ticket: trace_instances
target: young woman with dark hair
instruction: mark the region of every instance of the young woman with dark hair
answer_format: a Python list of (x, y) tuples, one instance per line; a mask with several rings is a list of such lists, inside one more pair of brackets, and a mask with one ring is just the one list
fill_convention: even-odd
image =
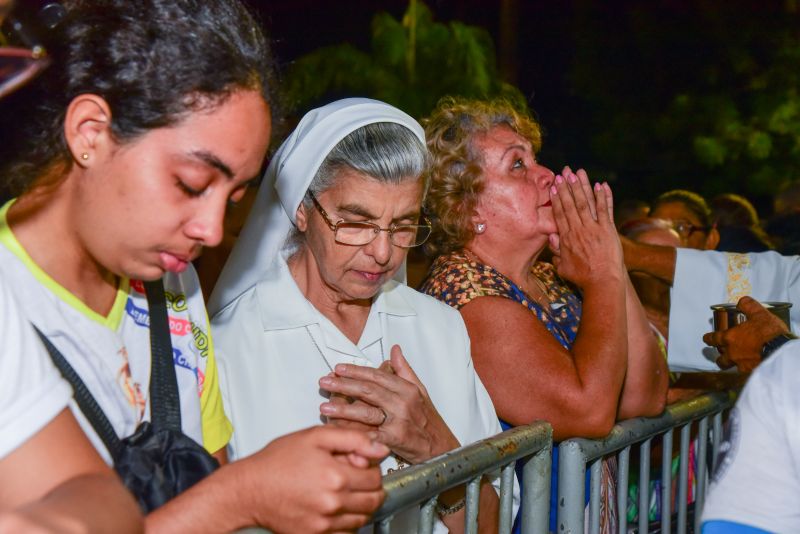
[[(365, 523), (382, 498), (379, 470), (368, 465), (389, 452), (362, 433), (329, 428), (303, 431), (278, 440), (248, 458), (227, 465), (225, 449), (233, 431), (223, 409), (207, 316), (196, 275), (190, 263), (203, 249), (220, 243), (225, 206), (240, 199), (250, 181), (260, 174), (271, 131), (271, 61), (266, 41), (254, 19), (237, 0), (85, 0), (65, 1), (66, 16), (52, 36), (52, 64), (25, 96), (31, 108), (3, 111), (3, 117), (26, 117), (16, 130), (15, 156), (2, 173), (19, 195), (0, 208), (0, 275), (14, 288), (27, 318), (45, 335), (79, 375), (121, 439), (152, 417), (148, 389), (151, 378), (150, 309), (143, 288), (145, 281), (163, 280), (183, 433), (212, 453), (224, 466), (146, 517), (147, 529), (177, 531), (226, 531), (257, 524), (275, 530), (323, 531), (353, 529)], [(109, 464), (112, 456), (79, 411), (75, 411), (85, 431)]]

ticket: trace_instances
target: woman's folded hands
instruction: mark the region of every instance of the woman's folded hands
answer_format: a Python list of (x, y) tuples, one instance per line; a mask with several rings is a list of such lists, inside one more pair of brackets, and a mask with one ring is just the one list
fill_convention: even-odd
[(554, 254), (553, 261), (560, 276), (574, 283), (583, 289), (595, 283), (607, 283), (613, 280), (623, 281), (625, 276), (621, 245), (613, 220), (613, 196), (607, 183), (591, 185), (585, 171), (572, 172), (568, 166), (559, 174), (550, 189), (554, 218), (558, 228), (558, 235), (549, 237)]
[(320, 413), (327, 417), (330, 424), (366, 430), (372, 438), (388, 446), (395, 454), (411, 464), (422, 462), (456, 448), (460, 445), (434, 406), (426, 390), (404, 357), (399, 346), (395, 345), (391, 348), (390, 364), (384, 363), (378, 368), (346, 364), (337, 365), (334, 372), (321, 378), (319, 382), (321, 388), (331, 394), (331, 399), (320, 406)]

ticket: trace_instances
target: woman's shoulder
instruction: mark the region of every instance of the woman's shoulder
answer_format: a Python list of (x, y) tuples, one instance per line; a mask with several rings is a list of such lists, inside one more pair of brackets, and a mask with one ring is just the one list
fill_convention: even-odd
[(476, 298), (483, 296), (504, 296), (510, 289), (508, 282), (491, 267), (482, 263), (464, 251), (456, 251), (438, 257), (432, 265), (428, 276), (421, 286), (419, 290), (453, 307), (460, 308)]

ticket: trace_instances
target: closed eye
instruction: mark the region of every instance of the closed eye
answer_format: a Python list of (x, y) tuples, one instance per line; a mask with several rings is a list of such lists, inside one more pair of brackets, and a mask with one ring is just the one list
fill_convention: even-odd
[(201, 196), (205, 190), (199, 190), (191, 187), (182, 180), (178, 178), (176, 184), (181, 191), (189, 197), (194, 198)]

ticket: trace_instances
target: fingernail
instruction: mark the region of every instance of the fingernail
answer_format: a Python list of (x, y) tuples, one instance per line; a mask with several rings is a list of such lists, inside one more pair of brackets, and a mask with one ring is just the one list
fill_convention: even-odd
[(574, 174), (570, 173), (567, 177), (570, 183), (575, 183), (577, 180)]
[(326, 377), (322, 377), (319, 381), (319, 384), (324, 387), (329, 387), (333, 385), (333, 379), (328, 376), (324, 376)]
[(555, 186), (551, 186), (550, 191), (551, 195), (556, 195), (558, 194), (557, 190)]
[(336, 410), (334, 406), (328, 403), (324, 403), (320, 405), (320, 412), (325, 415), (329, 415), (334, 414)]
[(347, 374), (348, 370), (348, 366), (345, 364), (339, 364), (335, 366), (335, 373), (341, 375)]
[(384, 445), (377, 441), (378, 437), (379, 437), (378, 432), (374, 431), (370, 431), (366, 433), (368, 434), (367, 435), (373, 442), (373, 447), (379, 448), (380, 447), (384, 447), (382, 446)]
[(594, 184), (594, 189), (596, 190), (600, 190), (602, 187), (602, 185), (598, 182)]
[(561, 184), (563, 183), (563, 179), (561, 175), (557, 175), (556, 178), (556, 183)]

